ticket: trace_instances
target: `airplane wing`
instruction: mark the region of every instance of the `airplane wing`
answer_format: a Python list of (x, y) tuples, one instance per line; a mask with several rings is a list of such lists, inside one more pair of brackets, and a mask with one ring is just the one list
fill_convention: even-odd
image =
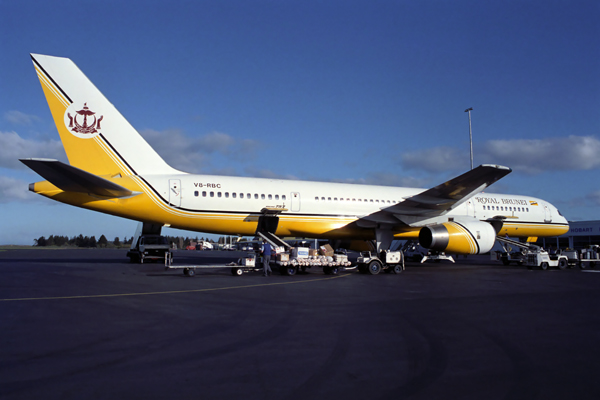
[(59, 161), (50, 159), (38, 159), (29, 158), (19, 160), (51, 183), (62, 190), (72, 192), (88, 193), (104, 197), (117, 198), (131, 196), (134, 192), (110, 181)]
[(511, 172), (510, 168), (498, 165), (484, 164), (444, 183), (415, 195), (406, 198), (401, 202), (389, 207), (383, 208), (379, 211), (361, 218), (361, 220), (386, 223), (401, 220), (403, 216), (429, 218), (441, 215), (457, 207), (476, 194)]

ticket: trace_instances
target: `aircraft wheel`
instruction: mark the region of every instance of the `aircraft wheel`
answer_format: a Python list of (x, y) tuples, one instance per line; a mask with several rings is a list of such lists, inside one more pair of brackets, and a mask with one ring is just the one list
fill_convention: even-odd
[(567, 261), (564, 259), (560, 259), (558, 265), (559, 269), (563, 270), (566, 269), (567, 265)]
[(339, 268), (336, 266), (332, 267), (330, 267), (330, 274), (333, 275), (338, 275), (339, 271)]
[(395, 265), (391, 268), (393, 272), (393, 273), (398, 274), (402, 273), (403, 271), (401, 265)]
[(587, 268), (585, 267), (587, 267), (585, 263), (580, 261), (579, 267), (583, 270)]
[(380, 262), (376, 260), (374, 260), (369, 263), (368, 270), (371, 275), (375, 275), (379, 274), (382, 268), (382, 266)]
[(240, 268), (232, 268), (231, 273), (232, 271), (232, 275), (237, 276), (241, 276), (243, 274), (243, 270)]
[(548, 268), (548, 263), (546, 262), (542, 262), (541, 265), (541, 269), (543, 270), (547, 270)]

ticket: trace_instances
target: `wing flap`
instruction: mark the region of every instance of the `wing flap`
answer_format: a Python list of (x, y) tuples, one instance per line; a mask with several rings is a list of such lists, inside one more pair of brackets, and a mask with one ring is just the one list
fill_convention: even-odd
[(115, 198), (127, 197), (134, 194), (131, 190), (98, 176), (59, 161), (50, 159), (37, 159), (29, 158), (19, 160), (52, 184), (64, 191), (73, 192), (88, 193), (104, 197)]

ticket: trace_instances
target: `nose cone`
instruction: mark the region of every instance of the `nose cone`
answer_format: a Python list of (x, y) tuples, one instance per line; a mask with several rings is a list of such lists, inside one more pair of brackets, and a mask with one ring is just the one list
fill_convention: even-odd
[(569, 224), (567, 220), (560, 212), (556, 207), (553, 207), (555, 211), (555, 218), (553, 218), (553, 223), (558, 225), (557, 226), (556, 230), (561, 232), (557, 233), (557, 237), (568, 232), (569, 230)]

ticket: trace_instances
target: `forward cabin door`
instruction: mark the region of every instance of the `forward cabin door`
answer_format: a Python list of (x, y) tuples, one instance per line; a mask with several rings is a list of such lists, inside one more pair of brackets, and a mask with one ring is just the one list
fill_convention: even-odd
[(181, 205), (181, 181), (178, 179), (170, 179), (169, 182), (169, 204), (176, 207), (180, 207)]
[(291, 195), (291, 204), (290, 208), (292, 212), (296, 212), (300, 211), (300, 193), (298, 192), (292, 192)]
[(544, 204), (544, 210), (545, 214), (544, 221), (548, 223), (552, 221), (552, 216), (550, 208), (549, 209), (548, 205)]

